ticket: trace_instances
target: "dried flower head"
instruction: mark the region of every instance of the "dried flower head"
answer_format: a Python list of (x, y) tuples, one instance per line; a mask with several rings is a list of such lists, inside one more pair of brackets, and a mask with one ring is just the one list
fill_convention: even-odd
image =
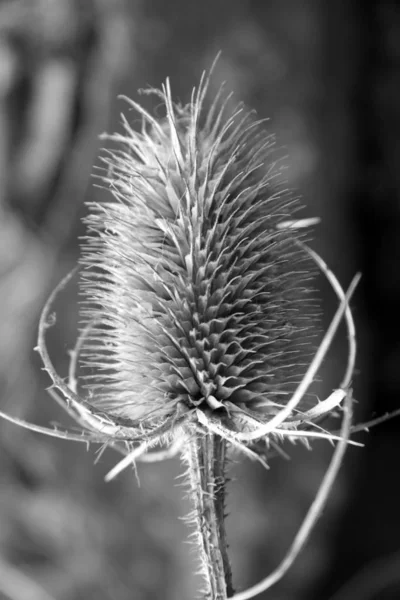
[[(168, 79), (162, 90), (148, 90), (161, 99), (165, 114), (155, 118), (132, 100), (127, 100), (141, 118), (141, 131), (135, 131), (124, 117), (124, 133), (110, 136), (118, 148), (107, 155), (107, 172), (102, 177), (114, 196), (108, 203), (89, 203), (88, 229), (81, 260), (82, 330), (72, 354), (67, 382), (55, 372), (45, 345), (46, 329), (55, 322), (50, 313), (55, 296), (69, 280), (70, 275), (53, 291), (40, 320), (38, 350), (53, 383), (50, 393), (83, 428), (82, 435), (35, 426), (0, 413), (5, 418), (38, 431), (65, 438), (109, 445), (127, 455), (108, 475), (108, 480), (137, 459), (160, 460), (182, 448), (182, 443), (197, 436), (195, 454), (188, 458), (202, 475), (191, 489), (201, 488), (196, 506), (216, 519), (202, 542), (222, 536), (223, 483), (214, 497), (207, 492), (224, 479), (225, 446), (214, 445), (220, 439), (265, 464), (265, 446), (275, 445), (284, 437), (295, 439), (325, 438), (339, 441), (329, 470), (288, 556), (263, 583), (233, 598), (244, 600), (269, 587), (286, 571), (298, 553), (322, 509), (344, 453), (350, 430), (351, 379), (355, 360), (355, 328), (348, 303), (359, 278), (355, 277), (346, 294), (323, 260), (305, 244), (303, 230), (316, 220), (295, 220), (298, 200), (286, 189), (273, 147), (273, 138), (264, 131), (263, 123), (241, 105), (233, 109), (231, 95), (224, 96), (223, 87), (206, 109), (209, 76), (204, 75), (186, 107), (173, 103)], [(312, 404), (304, 399), (344, 315), (347, 323), (349, 350), (346, 372), (340, 385), (326, 400)], [(306, 366), (314, 315), (310, 293), (314, 264), (326, 275), (341, 303), (315, 354)], [(348, 404), (340, 435), (332, 435), (315, 424), (340, 406), (345, 397)], [(215, 570), (216, 546), (202, 550), (210, 572)], [(77, 364), (86, 368), (82, 387), (88, 390), (84, 399), (78, 393)], [(223, 548), (219, 556), (226, 580), (229, 567)], [(163, 451), (146, 453), (160, 442), (166, 445)], [(230, 583), (222, 584), (232, 596)], [(207, 476), (215, 477), (211, 488)]]
[(125, 134), (112, 136), (120, 147), (109, 155), (107, 181), (115, 198), (108, 203), (91, 203), (87, 223), (89, 234), (83, 247), (82, 271), (83, 315), (92, 328), (85, 342), (83, 357), (94, 370), (85, 380), (97, 407), (126, 419), (157, 422), (173, 414), (194, 411), (229, 413), (231, 408), (243, 408), (265, 417), (285, 403), (301, 364), (306, 364), (306, 340), (313, 328), (305, 306), (310, 304), (310, 265), (299, 245), (300, 231), (279, 226), (292, 217), (299, 204), (283, 186), (280, 170), (274, 162), (273, 141), (253, 115), (240, 106), (231, 111), (229, 97), (223, 103), (218, 96), (207, 113), (203, 108), (208, 81), (204, 79), (187, 106), (173, 105), (168, 81), (160, 95), (167, 114), (158, 121), (130, 100), (130, 104), (143, 116), (141, 132), (134, 131), (124, 120)]
[[(161, 98), (165, 114), (157, 119), (132, 100), (127, 100), (141, 118), (141, 131), (135, 131), (123, 117), (124, 133), (108, 136), (118, 147), (106, 156), (107, 169), (102, 178), (114, 196), (108, 203), (89, 203), (88, 233), (83, 245), (81, 282), (83, 327), (74, 351), (67, 384), (55, 371), (45, 346), (45, 331), (53, 323), (50, 314), (52, 301), (69, 277), (55, 289), (42, 314), (38, 348), (55, 387), (66, 397), (68, 410), (84, 425), (102, 435), (151, 444), (167, 439), (177, 426), (187, 422), (215, 432), (246, 450), (247, 442), (271, 436), (319, 437), (325, 433), (303, 430), (342, 402), (351, 378), (355, 355), (355, 333), (348, 300), (356, 284), (356, 277), (346, 295), (322, 259), (305, 245), (303, 230), (316, 219), (297, 220), (293, 217), (300, 204), (286, 188), (275, 154), (273, 137), (264, 131), (264, 124), (240, 104), (232, 109), (232, 94), (224, 96), (223, 86), (206, 109), (209, 76), (203, 74), (198, 90), (194, 89), (188, 106), (173, 104), (169, 81), (159, 90), (146, 91)], [(303, 399), (320, 366), (343, 314), (346, 318), (350, 344), (348, 367), (340, 387), (326, 400), (310, 408)], [(327, 275), (341, 303), (318, 350), (299, 383), (299, 373), (308, 358), (307, 345), (313, 326), (310, 322), (310, 289), (312, 276), (311, 260)], [(87, 368), (83, 381), (88, 393), (84, 400), (77, 393), (76, 367), (79, 362)]]

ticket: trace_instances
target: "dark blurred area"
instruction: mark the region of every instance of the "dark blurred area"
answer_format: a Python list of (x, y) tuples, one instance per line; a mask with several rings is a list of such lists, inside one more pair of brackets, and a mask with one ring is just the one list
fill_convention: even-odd
[[(239, 99), (271, 121), (267, 125), (286, 155), (288, 181), (304, 198), (303, 216), (322, 217), (313, 244), (346, 287), (357, 269), (364, 275), (353, 301), (358, 334), (359, 355), (354, 383), (358, 422), (400, 408), (400, 10), (396, 2), (318, 2), (314, 0), (203, 0), (197, 3), (186, 0), (3, 0), (0, 4), (0, 409), (41, 425), (55, 422), (74, 428), (44, 390), (49, 383), (33, 350), (40, 311), (50, 290), (77, 261), (86, 201), (105, 199), (107, 192), (95, 187), (92, 177), (100, 150), (99, 133), (118, 129), (122, 110), (129, 117), (127, 105), (116, 98), (121, 93), (137, 99), (137, 89), (160, 84), (169, 75), (175, 98), (188, 102), (192, 88), (221, 49), (213, 81), (216, 90), (223, 80)], [(200, 584), (181, 518), (190, 510), (176, 479), (181, 472), (178, 460), (139, 466), (140, 488), (131, 470), (107, 485), (104, 476), (117, 457), (108, 450), (94, 466), (95, 450), (41, 436), (0, 422), (0, 598), (15, 600), (132, 600), (192, 600)], [(400, 597), (400, 421), (399, 417), (357, 436), (367, 447), (350, 449), (328, 506), (308, 544), (287, 576), (259, 600), (394, 600)], [(233, 464), (228, 523), (235, 586), (240, 590), (267, 575), (283, 557), (315, 493), (331, 455), (329, 444), (315, 441), (312, 453), (298, 445), (285, 448), (293, 460), (273, 459), (269, 473), (242, 458)], [(77, 328), (77, 288), (71, 285), (57, 302), (57, 325), (49, 336), (49, 349), (59, 373), (65, 375)], [(346, 342), (343, 328), (324, 366), (318, 392), (323, 399), (339, 384), (346, 361)], [(320, 287), (326, 325), (335, 309), (335, 296), (321, 278)], [(144, 95), (139, 100), (151, 109), (151, 98)]]

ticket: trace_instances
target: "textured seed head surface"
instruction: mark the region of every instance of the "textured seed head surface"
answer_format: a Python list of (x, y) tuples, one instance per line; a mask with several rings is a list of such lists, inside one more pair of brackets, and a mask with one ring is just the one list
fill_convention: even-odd
[(83, 245), (81, 290), (83, 322), (94, 324), (85, 347), (86, 384), (94, 403), (116, 415), (130, 419), (161, 419), (179, 409), (216, 409), (229, 404), (263, 412), (273, 403), (284, 404), (307, 358), (305, 350), (309, 329), (310, 282), (312, 275), (296, 242), (301, 233), (278, 228), (280, 222), (293, 218), (299, 202), (287, 191), (274, 156), (274, 141), (257, 119), (240, 105), (232, 110), (231, 101), (221, 90), (210, 106), (205, 100), (209, 80), (204, 77), (188, 106), (173, 105), (168, 81), (161, 91), (151, 90), (162, 99), (166, 116), (154, 118), (131, 101), (142, 120), (141, 131), (136, 131), (124, 120), (124, 134), (111, 136), (118, 148), (109, 155), (106, 182), (114, 195), (109, 202), (89, 204), (88, 235)]

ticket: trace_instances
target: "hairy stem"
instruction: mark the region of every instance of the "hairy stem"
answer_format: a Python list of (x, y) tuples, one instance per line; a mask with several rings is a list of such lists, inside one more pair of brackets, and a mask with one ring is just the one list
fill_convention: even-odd
[(189, 466), (188, 470), (191, 496), (194, 504), (194, 509), (192, 522), (196, 528), (196, 536), (199, 547), (202, 572), (206, 581), (205, 598), (211, 600), (225, 600), (233, 595), (231, 567), (228, 559), (225, 526), (225, 492), (226, 480), (225, 476), (226, 442), (221, 438), (211, 433), (201, 433), (192, 431), (186, 446), (185, 457)]

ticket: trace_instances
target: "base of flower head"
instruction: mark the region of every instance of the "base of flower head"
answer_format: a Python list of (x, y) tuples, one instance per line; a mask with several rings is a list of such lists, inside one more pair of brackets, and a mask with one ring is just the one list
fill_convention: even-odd
[[(91, 399), (81, 398), (77, 392), (77, 381), (76, 372), (80, 351), (92, 324), (87, 325), (78, 338), (75, 348), (70, 353), (70, 366), (67, 381), (57, 374), (47, 351), (46, 342), (46, 330), (56, 322), (51, 315), (53, 303), (57, 295), (68, 283), (76, 271), (64, 278), (52, 293), (44, 308), (40, 321), (37, 349), (42, 357), (45, 369), (52, 380), (51, 394), (86, 431), (82, 441), (102, 442), (112, 444), (130, 444), (125, 453), (133, 452), (135, 457), (147, 454), (148, 450), (159, 444), (176, 444), (177, 434), (187, 422), (198, 428), (199, 432), (208, 431), (225, 439), (230, 445), (266, 466), (265, 460), (250, 446), (257, 440), (263, 439), (278, 442), (285, 438), (304, 440), (323, 438), (334, 441), (336, 436), (321, 429), (317, 422), (340, 406), (347, 392), (354, 366), (356, 348), (354, 324), (348, 302), (358, 282), (358, 275), (353, 281), (347, 293), (343, 291), (336, 278), (320, 257), (300, 241), (299, 246), (310, 255), (328, 279), (339, 299), (340, 304), (315, 356), (293, 396), (283, 405), (270, 407), (267, 418), (248, 409), (239, 407), (229, 401), (209, 403), (188, 409), (178, 404), (175, 412), (160, 419), (141, 419), (135, 422), (101, 411)], [(340, 387), (327, 399), (305, 412), (298, 409), (299, 403), (313, 380), (328, 350), (343, 315), (347, 324), (349, 344), (349, 357), (345, 375)], [(51, 434), (66, 438), (68, 433), (51, 430)], [(132, 448), (132, 444), (140, 444), (142, 451)], [(55, 388), (61, 392), (62, 398), (56, 393)], [(70, 439), (77, 439), (75, 434)]]

